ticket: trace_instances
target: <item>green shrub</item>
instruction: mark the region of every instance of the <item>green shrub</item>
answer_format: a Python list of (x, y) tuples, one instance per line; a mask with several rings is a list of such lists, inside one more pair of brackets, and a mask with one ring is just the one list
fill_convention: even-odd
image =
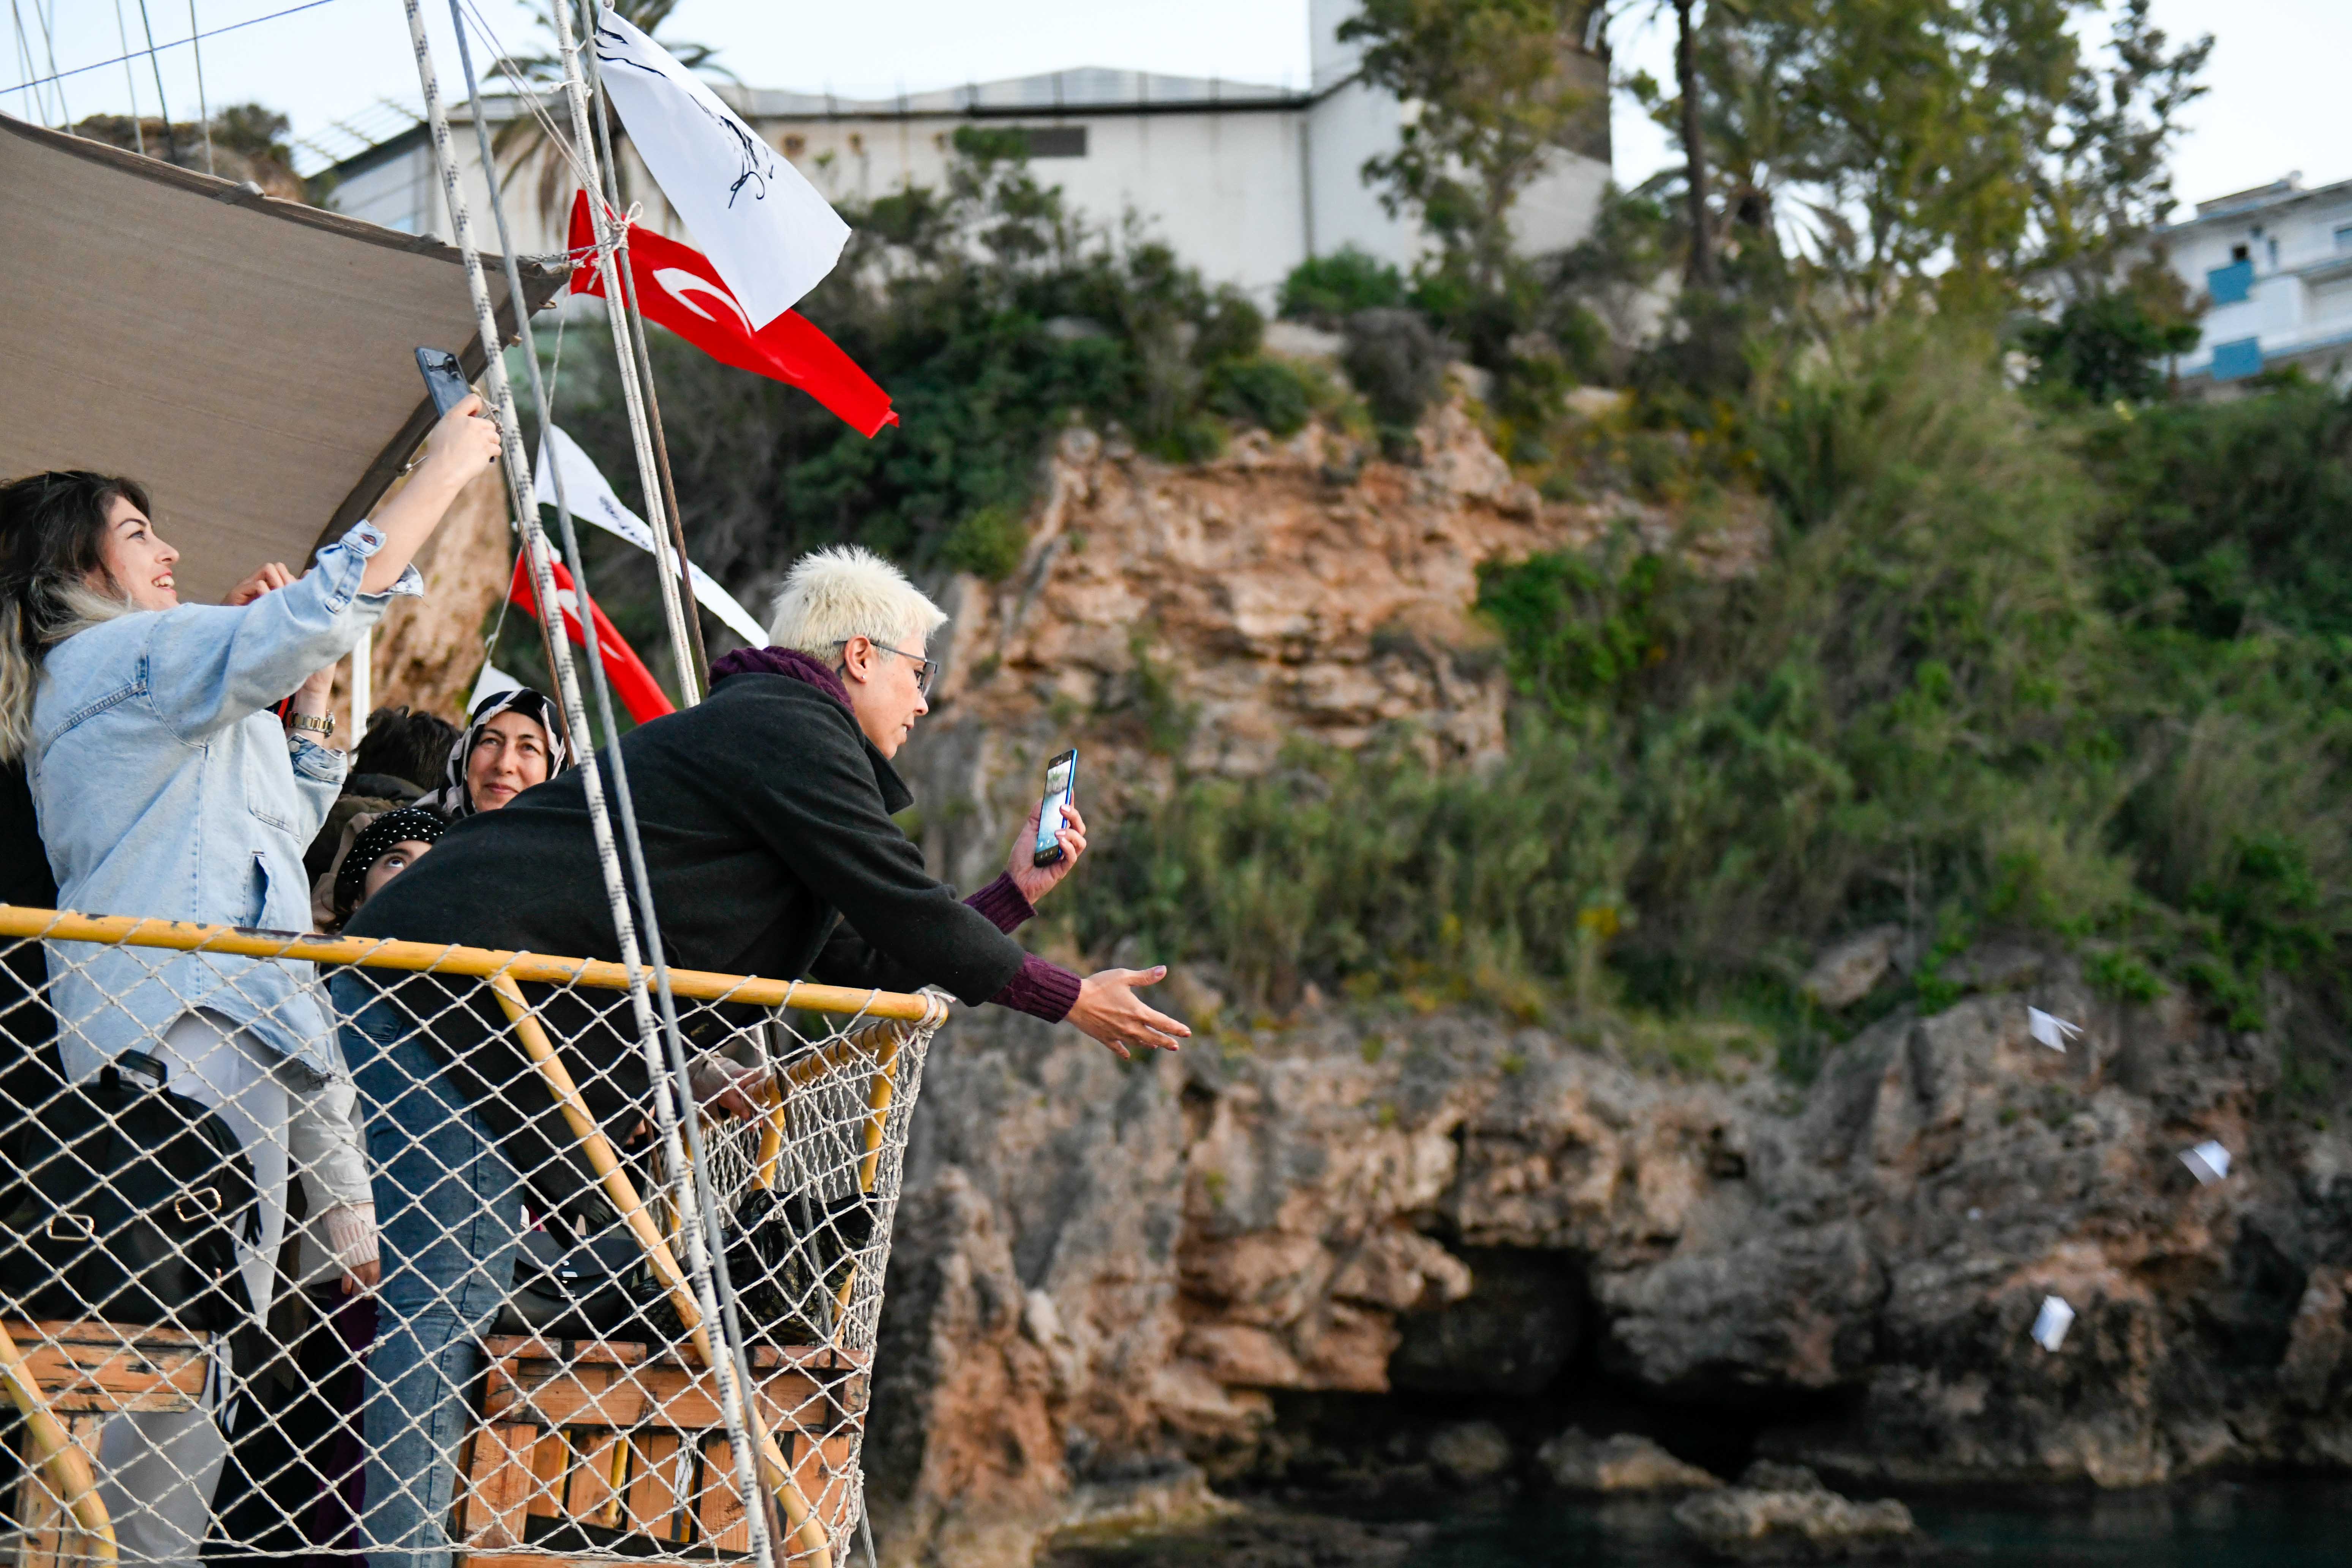
[(1278, 312), (1283, 318), (1334, 321), (1361, 310), (1396, 307), (1405, 300), (1405, 282), (1397, 268), (1349, 245), (1328, 256), (1307, 258), (1288, 273), (1279, 293)]
[(1444, 369), (1458, 351), (1433, 331), (1422, 315), (1411, 310), (1386, 308), (1360, 310), (1346, 319), (1347, 343), (1341, 363), (1383, 432), (1410, 435), (1423, 411), (1442, 392)]
[(978, 509), (953, 528), (941, 544), (941, 563), (955, 571), (967, 572), (991, 581), (1002, 581), (1018, 569), (1028, 542), (1028, 527), (1021, 511), (1010, 504), (993, 503)]
[(1207, 396), (1208, 405), (1216, 412), (1259, 426), (1279, 437), (1290, 437), (1305, 426), (1316, 409), (1316, 390), (1300, 372), (1286, 362), (1262, 356), (1227, 362), (1212, 373)]

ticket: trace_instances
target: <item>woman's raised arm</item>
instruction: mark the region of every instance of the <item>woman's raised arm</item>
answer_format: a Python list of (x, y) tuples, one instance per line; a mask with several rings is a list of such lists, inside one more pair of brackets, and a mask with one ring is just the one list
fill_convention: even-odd
[(495, 421), (477, 416), (484, 405), (477, 394), (452, 407), (428, 434), (425, 458), (399, 492), (376, 509), (370, 521), (383, 536), (383, 543), (371, 559), (360, 587), (363, 594), (380, 594), (390, 590), (433, 532), (463, 487), (497, 460), (500, 453), (500, 437)]

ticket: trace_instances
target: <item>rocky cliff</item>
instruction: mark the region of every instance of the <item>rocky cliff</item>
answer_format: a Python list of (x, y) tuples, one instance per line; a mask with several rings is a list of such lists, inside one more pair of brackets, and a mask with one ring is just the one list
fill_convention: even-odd
[[(1725, 1476), (1760, 1455), (1862, 1481), (2077, 1480), (2126, 1488), (2228, 1464), (2352, 1465), (2352, 1140), (2294, 1110), (2281, 1064), (2323, 1019), (2282, 991), (2264, 1034), (2230, 1034), (2180, 997), (2128, 1008), (2095, 997), (2063, 959), (1990, 951), (1961, 965), (1975, 989), (1933, 1017), (1900, 1009), (1832, 1053), (1809, 1085), (1775, 1072), (1766, 1043), (1728, 1026), (1669, 1041), (1602, 1018), (1554, 1029), (1363, 1004), (1244, 1020), (1204, 974), (1169, 986), (1201, 1034), (1181, 1058), (1125, 1067), (1075, 1034), (985, 1010), (958, 1016), (932, 1056), (899, 1214), (868, 1467), (887, 1561), (973, 1565), (1027, 1563), (1045, 1531), (1075, 1521), (1199, 1506), (1210, 1484), (1324, 1486), (1532, 1477), (1537, 1446), (1567, 1426), (1644, 1430)], [(1263, 769), (1293, 735), (1349, 744), (1398, 721), (1456, 756), (1500, 747), (1506, 689), (1470, 605), (1480, 561), (1583, 541), (1630, 515), (1654, 543), (1737, 571), (1756, 534), (1684, 539), (1630, 504), (1548, 505), (1517, 484), (1457, 410), (1436, 416), (1419, 470), (1366, 462), (1336, 436), (1244, 442), (1223, 462), (1178, 474), (1074, 432), (1061, 445), (1024, 568), (1001, 589), (962, 584), (935, 725), (909, 758), (934, 858), (965, 881), (990, 875), (1051, 751), (1082, 745), (1097, 834), (1115, 833), (1119, 796), (1186, 770)], [(2200, 1185), (2179, 1154), (2211, 1138), (2235, 1156), (2227, 1179)], [(2076, 1315), (2054, 1351), (2029, 1333), (2046, 1297)], [(2032, 1038), (2029, 1007), (2083, 1026), (2064, 1052)]]
[[(1613, 1044), (1465, 1016), (1397, 1017), (1330, 1011), (1282, 1028), (1208, 1032), (1180, 1059), (1126, 1068), (1084, 1040), (1013, 1017), (965, 1016), (940, 1040), (927, 1083), (890, 1282), (885, 1379), (872, 1448), (878, 1511), (898, 1562), (1024, 1563), (1041, 1530), (1111, 1507), (1161, 1508), (1184, 1496), (1189, 1466), (1219, 1479), (1344, 1479), (1358, 1458), (1285, 1417), (1285, 1394), (1430, 1390), (1525, 1405), (1524, 1429), (1562, 1425), (1595, 1398), (1751, 1431), (1754, 1450), (1864, 1481), (2152, 1483), (2220, 1465), (2352, 1465), (2352, 1140), (2263, 1110), (2280, 1087), (2280, 1037), (2227, 1034), (2179, 1003), (2118, 1010), (2056, 966), (1925, 1018), (1898, 1013), (1839, 1050), (1813, 1085), (1799, 1089), (1730, 1043), (1700, 1077), (1637, 1071)], [(2231, 1176), (2201, 1186), (2179, 1154), (2210, 1137), (2234, 1153)], [(2030, 1037), (2029, 1006), (2084, 1026), (2063, 1054)], [(2077, 1314), (2055, 1351), (2028, 1332), (2049, 1296)], [(1447, 1464), (1426, 1445), (1384, 1450), (1400, 1472)]]
[(1583, 503), (1547, 502), (1516, 479), (1458, 402), (1435, 410), (1420, 431), (1424, 460), (1413, 468), (1379, 460), (1362, 442), (1316, 423), (1286, 442), (1249, 431), (1219, 461), (1174, 468), (1072, 427), (1050, 453), (1024, 563), (1000, 585), (961, 578), (942, 595), (951, 616), (934, 711), (901, 762), (924, 801), (926, 851), (960, 880), (992, 875), (1017, 817), (1034, 805), (1044, 759), (1075, 741), (1084, 749), (1082, 788), (1108, 824), (1129, 790), (1157, 788), (1177, 771), (1246, 773), (1266, 770), (1294, 739), (1350, 747), (1401, 724), (1442, 755), (1476, 758), (1501, 750), (1507, 688), (1492, 635), (1471, 613), (1481, 563), (1588, 543), (1613, 527), (1632, 528), (1654, 548), (1678, 548), (1705, 570), (1739, 571), (1764, 536), (1741, 517), (1689, 536), (1662, 511), (1614, 494)]

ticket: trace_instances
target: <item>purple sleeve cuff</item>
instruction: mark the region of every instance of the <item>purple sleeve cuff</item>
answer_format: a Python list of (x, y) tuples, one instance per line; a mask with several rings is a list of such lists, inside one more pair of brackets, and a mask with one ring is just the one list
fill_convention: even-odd
[(1034, 907), (1014, 883), (1010, 872), (1006, 872), (963, 901), (991, 921), (1001, 931), (1010, 934), (1035, 915)]
[(1076, 973), (1034, 954), (1028, 954), (1015, 975), (989, 1000), (993, 1004), (1034, 1016), (1051, 1023), (1063, 1022), (1080, 994), (1081, 980)]

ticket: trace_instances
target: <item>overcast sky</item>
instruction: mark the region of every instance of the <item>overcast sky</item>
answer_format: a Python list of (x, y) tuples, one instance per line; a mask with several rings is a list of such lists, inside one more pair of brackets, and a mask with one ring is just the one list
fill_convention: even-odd
[[(895, 0), (858, 6), (773, 0), (682, 0), (669, 34), (717, 46), (721, 58), (746, 84), (872, 96), (1087, 65), (1302, 85), (1307, 77), (1307, 0)], [(2158, 22), (2180, 36), (2212, 31), (2219, 39), (2207, 78), (2213, 90), (2192, 110), (2176, 163), (2176, 192), (2189, 202), (2266, 182), (2297, 169), (2314, 184), (2352, 177), (2352, 141), (2342, 133), (2344, 69), (2352, 58), (2352, 0), (2155, 0)], [(204, 86), (212, 104), (257, 100), (289, 113), (299, 135), (387, 97), (415, 100), (416, 86), (400, 0), (326, 0), (325, 4), (214, 39), (203, 47)], [(122, 54), (118, 25), (142, 47), (142, 0), (16, 0), (39, 68), (27, 74), (12, 29), (0, 81), (17, 83), (47, 73), (49, 49), (64, 70)], [(68, 77), (35, 109), (26, 92), (0, 94), (0, 109), (29, 119), (126, 110), (134, 90), (144, 113), (156, 112), (156, 69), (143, 56), (129, 73), (120, 65)], [(205, 32), (284, 9), (295, 0), (143, 0), (159, 46), (189, 37), (191, 12)], [(1614, 112), (1619, 180), (1632, 185), (1674, 157), (1664, 134), (1621, 100)], [(1619, 68), (1671, 78), (1670, 29), (1622, 21), (1612, 28)], [(508, 47), (523, 53), (539, 46), (538, 6), (513, 0), (468, 0)], [(184, 47), (161, 52), (161, 89), (174, 119), (193, 119), (197, 98), (194, 52)], [(444, 73), (457, 74), (446, 0), (426, 0)], [(54, 32), (44, 39), (37, 18), (53, 12)]]

